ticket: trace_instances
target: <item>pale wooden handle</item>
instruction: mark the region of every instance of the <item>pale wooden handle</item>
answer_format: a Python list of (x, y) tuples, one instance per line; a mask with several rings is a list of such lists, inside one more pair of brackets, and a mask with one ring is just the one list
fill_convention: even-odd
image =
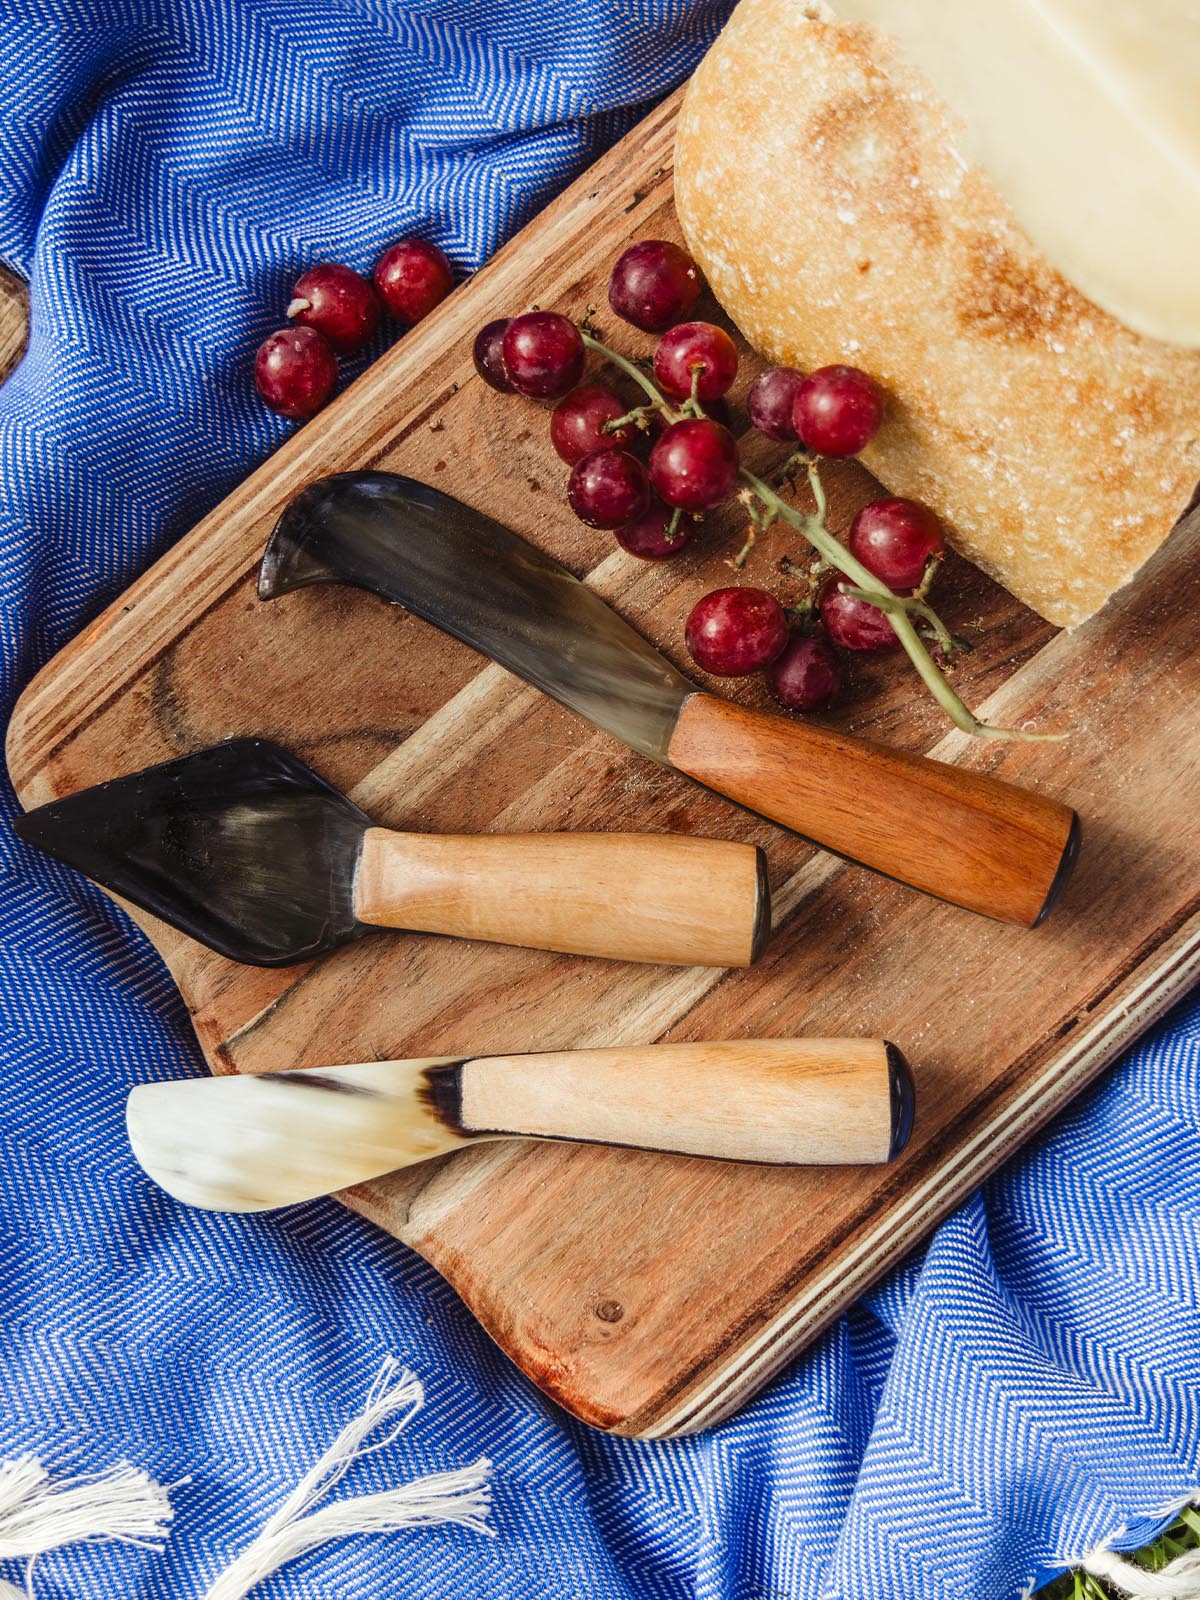
[(937, 897), (1006, 922), (1033, 927), (1049, 912), (1068, 877), (1078, 849), (1078, 820), (1067, 806), (998, 780), (805, 723), (751, 710), (699, 692), (685, 702), (667, 752), (674, 767), (749, 809), (786, 826), (827, 849)]
[(458, 1125), (466, 1133), (503, 1133), (631, 1146), (751, 1162), (786, 1164), (854, 1164), (887, 1162), (905, 1145), (911, 1125), (913, 1101), (911, 1076), (898, 1049), (882, 1040), (807, 1039), (666, 1045), (471, 1059), (462, 1064)]
[(355, 885), (355, 914), (366, 924), (453, 935), (577, 954), (670, 964), (742, 967), (756, 960), (769, 930), (769, 894), (762, 852), (746, 844), (672, 835), (572, 834), (449, 836), (401, 834), (378, 828), (366, 832)]

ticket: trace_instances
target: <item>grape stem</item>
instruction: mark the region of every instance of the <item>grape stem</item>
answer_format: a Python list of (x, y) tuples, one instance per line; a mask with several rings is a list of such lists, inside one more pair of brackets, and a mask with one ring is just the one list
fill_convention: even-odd
[(580, 331), (585, 346), (620, 368), (642, 388), (654, 408), (661, 410), (671, 420), (679, 420), (657, 387), (636, 364), (600, 342), (584, 327)]
[[(852, 581), (842, 589), (886, 612), (899, 641), (928, 691), (955, 726), (969, 735), (984, 739), (1035, 741), (1062, 739), (1063, 733), (994, 727), (977, 719), (935, 663), (911, 618), (916, 614), (930, 624), (944, 650), (954, 649), (954, 639), (923, 596), (901, 597), (863, 566), (826, 527), (827, 501), (817, 462), (802, 452), (787, 465), (804, 465), (816, 507), (816, 515), (804, 513), (786, 503), (769, 485), (742, 465), (738, 476), (759, 505), (748, 504), (754, 533), (778, 519), (798, 531), (828, 565)], [(682, 414), (704, 415), (694, 393), (681, 412), (674, 410), (653, 382), (636, 364), (616, 352), (582, 329), (584, 345), (625, 372), (646, 394), (651, 405), (661, 411), (668, 423), (679, 420)], [(753, 533), (740, 555), (743, 561), (753, 541)]]

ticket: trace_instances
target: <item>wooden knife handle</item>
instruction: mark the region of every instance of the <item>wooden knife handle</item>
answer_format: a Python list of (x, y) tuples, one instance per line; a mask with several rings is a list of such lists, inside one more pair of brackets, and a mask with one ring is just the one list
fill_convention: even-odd
[(717, 792), (840, 855), (942, 899), (1006, 922), (1032, 927), (1048, 914), (1069, 876), (1078, 850), (1079, 826), (1074, 811), (1059, 803), (992, 778), (806, 723), (752, 710), (699, 692), (685, 702), (669, 745), (668, 758), (675, 767)]
[(769, 891), (762, 852), (747, 844), (676, 835), (564, 834), (449, 836), (406, 834), (375, 827), (366, 831), (355, 883), (355, 914), (365, 923), (594, 956), (670, 964), (742, 967), (757, 959), (770, 929)]
[(630, 1146), (750, 1162), (785, 1164), (864, 1164), (890, 1161), (906, 1143), (913, 1116), (913, 1087), (907, 1064), (895, 1046), (881, 1040), (807, 1039), (675, 1044), (469, 1059), (458, 1066), (458, 1101), (450, 1118), (465, 1134), (510, 1134)]

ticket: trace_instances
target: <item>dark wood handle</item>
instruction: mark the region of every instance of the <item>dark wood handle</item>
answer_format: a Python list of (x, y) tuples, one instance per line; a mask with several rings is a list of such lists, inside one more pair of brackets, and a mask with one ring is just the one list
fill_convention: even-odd
[(673, 766), (714, 790), (834, 852), (944, 900), (1004, 921), (1031, 928), (1048, 913), (1070, 873), (1078, 847), (1078, 820), (1067, 806), (998, 780), (805, 723), (755, 711), (700, 692), (686, 701), (667, 751)]
[(508, 1133), (647, 1148), (750, 1162), (827, 1165), (881, 1163), (892, 1159), (906, 1143), (913, 1116), (913, 1082), (902, 1054), (887, 1041), (846, 1038), (688, 1043), (471, 1059), (462, 1064), (458, 1080), (457, 1125), (465, 1133)]
[(743, 967), (756, 960), (769, 930), (769, 891), (761, 852), (747, 844), (675, 835), (566, 834), (451, 836), (404, 834), (375, 827), (366, 832), (355, 884), (355, 912), (360, 922), (586, 955), (669, 964)]

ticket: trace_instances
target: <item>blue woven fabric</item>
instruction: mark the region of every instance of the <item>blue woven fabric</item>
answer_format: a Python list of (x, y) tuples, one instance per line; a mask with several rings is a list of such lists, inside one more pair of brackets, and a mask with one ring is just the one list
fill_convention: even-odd
[[(0, 1016), (3, 1092), (0, 1241), (0, 1457), (35, 1449), (57, 1473), (131, 1459), (178, 1488), (176, 1529), (164, 1555), (93, 1545), (40, 1563), (40, 1596), (193, 1597), (247, 1539), (363, 1396), (385, 1352), (399, 1352), (426, 1380), (430, 1407), (398, 1442), (357, 1470), (348, 1491), (489, 1455), (495, 1463), (497, 1540), (447, 1528), (346, 1543), (306, 1558), (262, 1592), (295, 1600), (473, 1596), (510, 1600), (809, 1600), (822, 1593), (874, 1600), (1001, 1600), (1117, 1529), (1136, 1545), (1165, 1504), (1197, 1484), (1200, 1370), (1196, 1267), (1200, 1200), (1200, 1007), (1183, 1010), (741, 1415), (708, 1436), (661, 1445), (614, 1441), (568, 1423), (500, 1356), (435, 1274), (402, 1247), (327, 1202), (274, 1218), (241, 1220), (183, 1211), (140, 1177), (123, 1136), (122, 1103), (132, 1081), (199, 1070), (187, 1019), (157, 956), (115, 908), (72, 874), (23, 849), (0, 827)], [(330, 256), (364, 267), (392, 237), (420, 230), (471, 268), (696, 62), (727, 10), (726, 0), (186, 0), (8, 0), (0, 12), (0, 255), (32, 283), (29, 355), (0, 392), (0, 692), (3, 708), (46, 656), (287, 435), (246, 382), (254, 345), (276, 322), (297, 263)]]

